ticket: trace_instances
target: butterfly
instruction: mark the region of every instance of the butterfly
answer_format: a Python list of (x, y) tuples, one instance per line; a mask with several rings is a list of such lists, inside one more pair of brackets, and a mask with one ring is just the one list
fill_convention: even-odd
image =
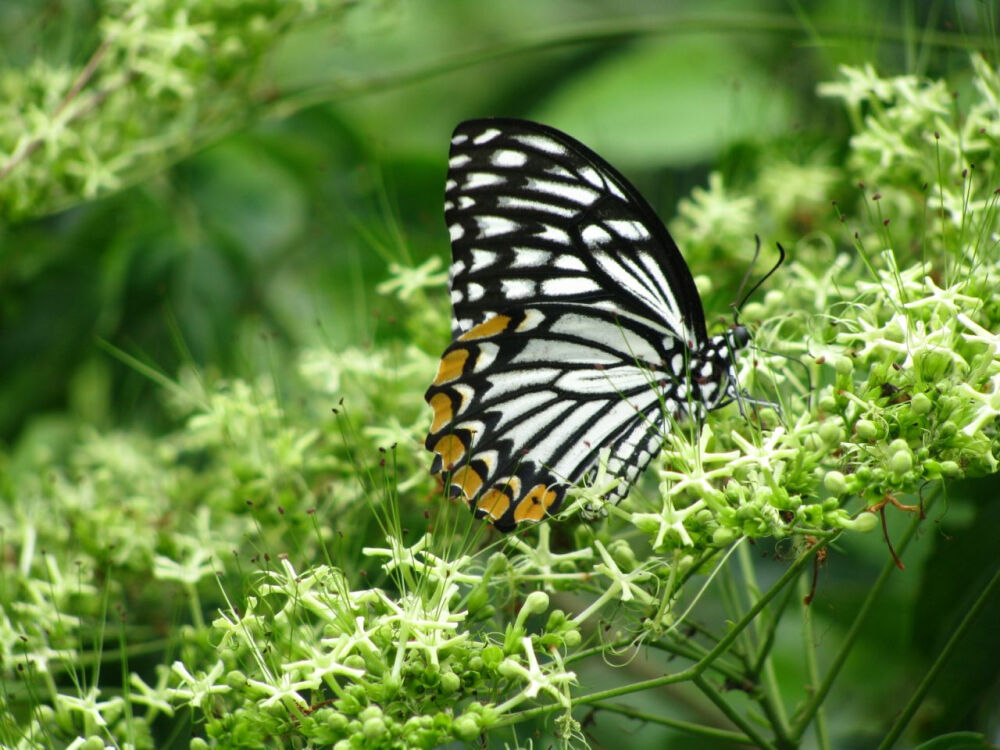
[[(425, 447), (434, 454), (431, 473), (440, 474), (451, 496), (464, 498), (474, 513), (503, 531), (556, 514), (569, 487), (595, 476), (602, 458), (608, 474), (620, 480), (604, 499), (618, 503), (661, 448), (669, 424), (702, 417), (736, 397), (734, 355), (750, 341), (748, 331), (740, 325), (721, 335), (708, 337), (701, 299), (681, 252), (652, 208), (618, 171), (579, 141), (549, 126), (519, 119), (478, 119), (459, 123), (452, 137), (444, 205), (453, 258), (449, 273), (452, 310), (452, 337), (425, 397), (434, 414)], [(584, 516), (597, 515), (599, 508), (585, 508)]]

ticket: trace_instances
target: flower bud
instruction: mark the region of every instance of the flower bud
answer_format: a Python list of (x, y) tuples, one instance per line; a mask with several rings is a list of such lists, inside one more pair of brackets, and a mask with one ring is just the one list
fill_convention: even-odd
[(457, 691), (461, 686), (461, 680), (459, 676), (453, 672), (446, 672), (441, 675), (440, 687), (441, 691), (444, 695), (450, 695)]
[(948, 460), (941, 462), (940, 470), (943, 476), (958, 476), (961, 472), (959, 464), (954, 461)]
[(850, 375), (854, 370), (853, 362), (849, 357), (843, 356), (836, 356), (833, 363), (837, 373), (841, 375)]
[(824, 486), (832, 495), (840, 496), (848, 493), (848, 486), (846, 478), (842, 472), (833, 470), (826, 473), (823, 480)]
[(924, 393), (917, 393), (911, 398), (910, 405), (912, 413), (916, 415), (923, 415), (929, 412), (932, 407), (932, 403), (929, 397)]
[(876, 440), (879, 436), (879, 431), (876, 425), (868, 419), (859, 419), (855, 424), (855, 432), (859, 440), (868, 441)]
[(549, 605), (549, 595), (542, 591), (535, 591), (527, 596), (520, 613), (535, 614), (539, 614), (547, 610)]
[(821, 439), (828, 445), (836, 446), (844, 439), (843, 431), (837, 422), (838, 420), (828, 420), (819, 427), (818, 433)]
[(712, 533), (712, 539), (714, 544), (721, 547), (726, 546), (733, 542), (736, 539), (737, 535), (736, 531), (727, 527), (719, 527)]
[(478, 717), (472, 714), (466, 713), (454, 720), (452, 724), (452, 730), (455, 736), (460, 739), (469, 742), (473, 741), (480, 733), (480, 725)]
[(845, 529), (864, 533), (873, 530), (878, 524), (878, 518), (874, 513), (863, 511), (853, 518), (848, 518), (838, 519), (836, 524)]
[(367, 740), (376, 740), (385, 736), (388, 730), (383, 718), (380, 716), (367, 719), (363, 724), (363, 731), (364, 735)]
[(913, 461), (912, 454), (905, 452), (900, 452), (895, 454), (890, 458), (889, 465), (890, 471), (898, 477), (906, 474), (912, 470), (913, 466)]

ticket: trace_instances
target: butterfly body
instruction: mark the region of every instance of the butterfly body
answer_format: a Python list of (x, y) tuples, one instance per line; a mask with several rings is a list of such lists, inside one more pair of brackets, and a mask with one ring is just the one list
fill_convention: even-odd
[(607, 471), (622, 480), (606, 499), (619, 501), (660, 448), (668, 421), (696, 420), (728, 399), (734, 387), (731, 353), (745, 345), (749, 336), (741, 327), (717, 337), (708, 337), (701, 302), (688, 268), (661, 221), (628, 181), (597, 155), (567, 135), (543, 125), (519, 120), (471, 120), (460, 124), (453, 135), (444, 212), (453, 248), (450, 284), (453, 310), (452, 337), (426, 398), (434, 413), (426, 445), (435, 455), (431, 471), (443, 474), (450, 490), (502, 531), (556, 512), (567, 487), (595, 473), (601, 451), (607, 451)]

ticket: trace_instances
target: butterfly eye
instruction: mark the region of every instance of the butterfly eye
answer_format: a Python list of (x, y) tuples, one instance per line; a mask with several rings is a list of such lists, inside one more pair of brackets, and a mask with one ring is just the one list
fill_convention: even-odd
[(619, 502), (661, 447), (667, 422), (699, 417), (719, 405), (731, 369), (730, 352), (745, 347), (750, 335), (743, 326), (712, 340), (707, 335), (702, 304), (689, 269), (665, 226), (634, 187), (613, 167), (581, 143), (552, 128), (520, 119), (470, 120), (459, 125), (453, 137), (445, 193), (445, 221), (451, 240), (452, 343), (443, 353), (437, 376), (425, 395), (434, 415), (426, 446), (436, 455), (432, 469), (441, 473), (449, 492), (467, 501), (474, 512), (504, 531), (557, 513), (568, 487), (595, 473), (600, 455), (607, 455), (607, 471), (621, 480), (605, 500)]

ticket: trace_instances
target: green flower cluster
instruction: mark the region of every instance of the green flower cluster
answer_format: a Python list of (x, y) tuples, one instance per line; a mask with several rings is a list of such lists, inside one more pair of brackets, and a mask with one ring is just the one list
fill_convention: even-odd
[[(753, 351), (741, 359), (740, 381), (758, 398), (773, 399), (773, 406), (740, 405), (752, 417), (752, 429), (736, 407), (712, 417), (700, 434), (681, 428), (666, 433), (657, 498), (633, 503), (640, 508), (624, 517), (647, 535), (655, 551), (725, 546), (742, 537), (782, 537), (791, 534), (827, 535), (839, 529), (869, 530), (877, 519), (861, 511), (921, 490), (928, 481), (996, 472), (1000, 450), (1000, 334), (1000, 300), (995, 291), (1000, 272), (998, 192), (979, 175), (997, 175), (996, 143), (1000, 140), (1000, 76), (979, 57), (973, 57), (974, 99), (959, 119), (944, 83), (921, 81), (911, 76), (880, 80), (871, 69), (844, 69), (844, 82), (821, 86), (821, 94), (844, 98), (860, 131), (852, 138), (851, 179), (861, 183), (857, 209), (834, 210), (832, 216), (856, 250), (854, 257), (833, 251), (828, 237), (817, 232), (797, 243), (782, 272), (792, 280), (744, 309), (744, 318), (758, 322)], [(746, 214), (748, 198), (724, 187), (719, 176), (683, 206), (674, 230), (697, 244), (716, 234), (714, 216)], [(853, 498), (861, 499), (852, 512), (844, 506)], [(771, 214), (780, 226), (792, 217)], [(804, 172), (791, 170), (791, 181)]]
[[(566, 744), (582, 741), (573, 708), (602, 702), (609, 692), (579, 693), (574, 662), (642, 640), (691, 663), (655, 684), (690, 679), (718, 703), (726, 702), (701, 676), (710, 668), (728, 684), (753, 684), (767, 655), (727, 653), (760, 609), (752, 610), (708, 648), (678, 632), (677, 602), (732, 551), (752, 570), (743, 539), (794, 537), (815, 545), (877, 522), (867, 508), (920, 491), (926, 482), (995, 471), (1000, 450), (1000, 305), (992, 281), (999, 277), (997, 198), (980, 175), (997, 173), (995, 150), (981, 146), (1000, 138), (1000, 77), (976, 57), (974, 99), (958, 119), (941, 84), (851, 70), (822, 93), (844, 99), (856, 123), (849, 174), (822, 163), (772, 163), (742, 192), (715, 177), (684, 206), (674, 228), (682, 245), (716, 254), (722, 216), (739, 216), (742, 235), (756, 207), (765, 223), (790, 234), (809, 202), (769, 197), (774, 185), (824, 204), (781, 271), (786, 281), (741, 312), (755, 332), (755, 350), (740, 359), (740, 382), (755, 398), (713, 414), (700, 430), (685, 424), (668, 430), (653, 489), (641, 488), (599, 524), (546, 524), (482, 547), (482, 525), (438, 497), (426, 473), (424, 388), (432, 377), (447, 324), (444, 307), (428, 301), (447, 281), (439, 261), (395, 271), (381, 289), (402, 306), (412, 337), (365, 349), (305, 352), (283, 397), (269, 380), (210, 382), (190, 371), (162, 384), (181, 427), (163, 438), (37, 426), (0, 465), (0, 525), (10, 560), (0, 613), (0, 656), (5, 682), (0, 740), (12, 746), (151, 747), (158, 716), (189, 719), (197, 747), (261, 747), (279, 743), (338, 747), (425, 747), (465, 740), (544, 714), (559, 715), (554, 728)], [(125, 689), (81, 678), (83, 660), (111, 661), (102, 650), (111, 610), (118, 614)], [(588, 487), (575, 488), (566, 515), (596, 503), (617, 480), (602, 469)], [(140, 649), (162, 648), (158, 669), (125, 662)], [(753, 742), (759, 728), (732, 712), (742, 744)], [(52, 199), (79, 189), (54, 180)], [(148, 644), (169, 631), (169, 647)], [(785, 585), (801, 571), (792, 564)]]
[[(527, 617), (547, 612), (549, 597), (540, 591), (529, 595), (501, 639), (472, 631), (469, 623), (493, 614), (485, 593), (503, 558), (494, 558), (482, 571), (468, 555), (446, 560), (427, 550), (433, 539), (428, 534), (408, 548), (389, 536), (390, 547), (365, 549), (366, 556), (386, 559), (382, 567), (401, 588), (394, 593), (378, 588), (351, 590), (341, 570), (321, 565), (299, 574), (286, 558), (261, 583), (240, 614), (231, 608), (212, 624), (218, 640), (218, 662), (210, 669), (192, 676), (181, 662), (175, 663), (158, 694), (172, 706), (187, 705), (210, 714), (204, 730), (221, 747), (258, 746), (262, 737), (287, 740), (296, 737), (340, 749), (368, 747), (431, 747), (453, 738), (472, 740), (493, 726), (504, 712), (543, 693), (569, 707), (569, 687), (576, 678), (560, 664), (559, 649), (580, 644), (580, 634), (559, 610), (552, 612), (540, 634), (528, 636)], [(220, 696), (230, 708), (218, 715), (209, 709)], [(133, 675), (133, 686), (146, 694), (154, 691)], [(508, 695), (502, 706), (490, 704), (489, 696)]]
[(266, 55), (289, 30), (321, 15), (342, 12), (348, 4), (309, 0), (254, 0), (250, 2), (171, 0), (107, 0), (101, 4), (100, 41), (88, 62), (75, 67), (36, 56), (28, 67), (0, 69), (0, 218), (13, 219), (42, 214), (113, 191), (161, 168), (165, 162), (246, 121), (259, 97), (254, 76)]

